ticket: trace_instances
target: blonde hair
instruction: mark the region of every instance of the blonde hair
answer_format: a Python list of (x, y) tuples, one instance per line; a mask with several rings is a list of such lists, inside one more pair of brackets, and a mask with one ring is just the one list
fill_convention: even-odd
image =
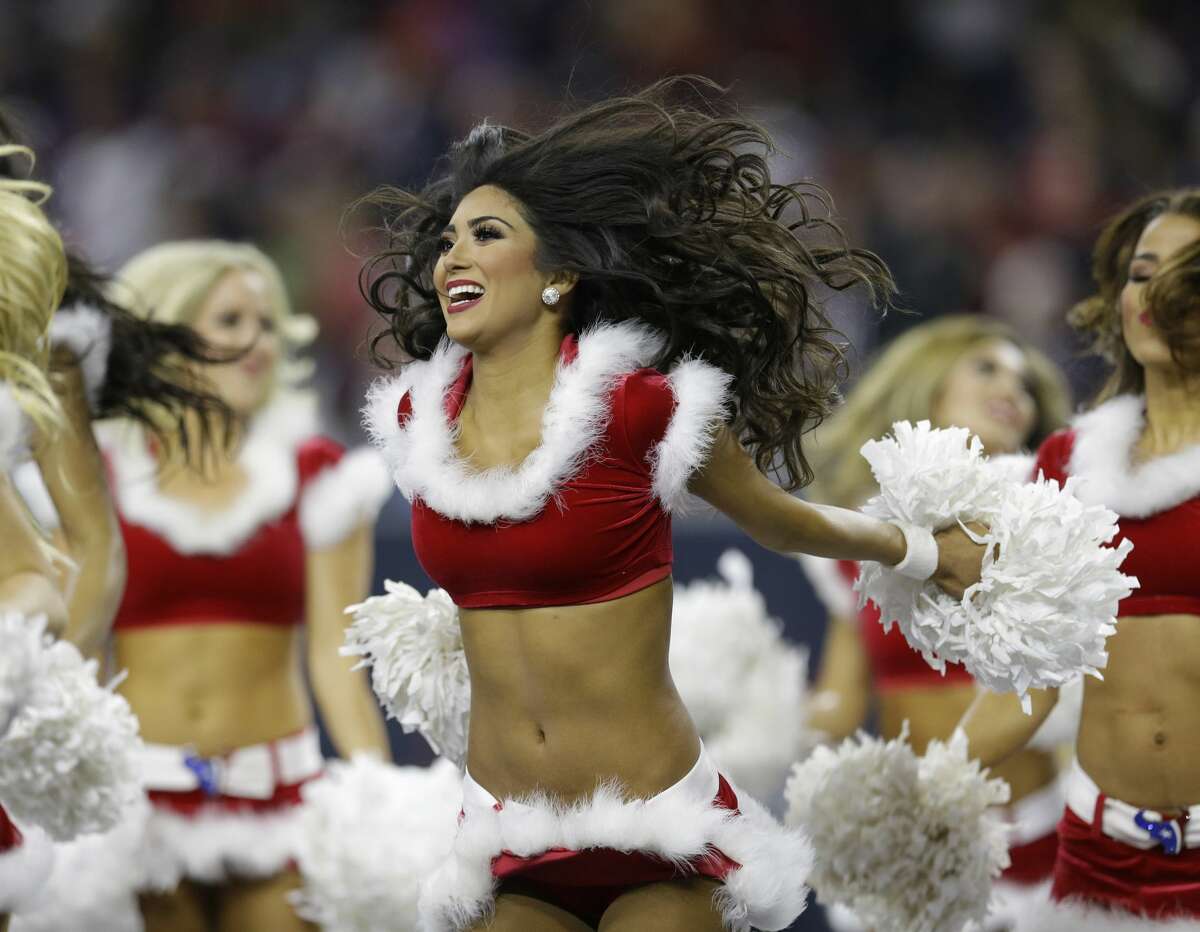
[(930, 420), (940, 390), (954, 364), (975, 345), (997, 339), (1013, 343), (1024, 352), (1037, 409), (1037, 419), (1029, 442), (1033, 447), (1065, 422), (1069, 414), (1069, 391), (1061, 372), (1044, 354), (1022, 341), (1010, 327), (997, 320), (976, 315), (950, 315), (916, 326), (891, 342), (874, 361), (837, 410), (816, 430), (809, 444), (816, 475), (807, 496), (815, 501), (855, 508), (875, 491), (874, 478), (859, 451), (864, 442), (885, 435), (896, 420)]
[[(60, 236), (39, 205), (50, 195), (50, 187), (35, 181), (0, 178), (0, 381), (7, 383), (18, 406), (44, 434), (54, 431), (62, 422), (62, 409), (48, 379), (49, 347), (47, 332), (51, 318), (61, 301), (67, 282), (67, 263)], [(0, 144), (0, 158), (17, 155), (26, 157), (32, 166), (34, 159), (32, 151), (22, 146)]]
[(193, 325), (205, 300), (223, 277), (232, 271), (250, 271), (261, 275), (266, 284), (269, 304), (275, 313), (278, 330), (286, 346), (274, 376), (273, 391), (292, 389), (311, 372), (311, 364), (294, 358), (293, 351), (310, 342), (316, 336), (317, 324), (310, 316), (294, 314), (278, 265), (254, 245), (218, 240), (184, 240), (165, 243), (146, 249), (127, 262), (113, 278), (114, 299), (141, 318), (171, 324)]

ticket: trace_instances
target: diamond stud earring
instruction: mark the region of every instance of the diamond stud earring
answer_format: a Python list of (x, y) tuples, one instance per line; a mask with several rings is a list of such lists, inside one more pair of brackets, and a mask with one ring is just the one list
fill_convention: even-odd
[(555, 286), (548, 286), (541, 292), (541, 299), (544, 304), (548, 306), (552, 306), (557, 304), (562, 296), (560, 292)]

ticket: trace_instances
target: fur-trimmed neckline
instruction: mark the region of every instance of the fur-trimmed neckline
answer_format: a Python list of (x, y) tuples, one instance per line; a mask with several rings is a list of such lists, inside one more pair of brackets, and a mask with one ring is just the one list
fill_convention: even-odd
[[(366, 426), (376, 443), (385, 450), (398, 486), (410, 500), (418, 499), (444, 517), (468, 523), (520, 522), (536, 517), (563, 485), (584, 467), (609, 421), (611, 392), (621, 377), (649, 364), (662, 347), (662, 337), (649, 329), (630, 323), (600, 324), (580, 334), (574, 359), (561, 354), (543, 417), (539, 444), (518, 464), (475, 469), (457, 452), (458, 424), (446, 411), (445, 397), (462, 370), (468, 350), (446, 339), (429, 360), (410, 363), (397, 377), (381, 380), (371, 389), (365, 411)], [(412, 412), (403, 428), (397, 425), (397, 406), (407, 392)]]
[(1074, 425), (1075, 436), (1068, 469), (1070, 475), (1083, 479), (1076, 493), (1084, 501), (1106, 505), (1124, 517), (1144, 518), (1172, 508), (1200, 494), (1200, 444), (1193, 444), (1175, 452), (1134, 465), (1132, 461), (1134, 448), (1145, 427), (1145, 402), (1142, 396), (1120, 395), (1078, 417)]
[(164, 493), (157, 484), (158, 463), (148, 447), (143, 433), (137, 426), (115, 438), (112, 429), (104, 431), (105, 449), (109, 456), (114, 482), (114, 490), (124, 521), (156, 531), (180, 554), (230, 555), (238, 550), (260, 527), (286, 514), (296, 502), (299, 480), (295, 452), (301, 442), (317, 434), (317, 419), (312, 398), (289, 396), (273, 402), (253, 419), (236, 459), (246, 474), (246, 485), (234, 500), (222, 508), (203, 507)]

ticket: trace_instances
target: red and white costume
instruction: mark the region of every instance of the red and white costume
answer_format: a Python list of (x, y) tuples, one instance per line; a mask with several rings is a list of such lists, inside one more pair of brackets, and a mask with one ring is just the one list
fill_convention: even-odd
[[(368, 448), (346, 453), (340, 445), (316, 434), (310, 407), (292, 399), (274, 403), (254, 420), (238, 455), (247, 483), (238, 498), (223, 510), (202, 509), (158, 491), (155, 458), (145, 444), (106, 435), (105, 447), (128, 558), (128, 583), (114, 625), (115, 632), (170, 625), (192, 625), (231, 619), (275, 626), (295, 626), (305, 622), (305, 552), (331, 546), (374, 517), (391, 489), (381, 460)], [(323, 766), (316, 729), (312, 727), (265, 744), (232, 749), (218, 758), (200, 758), (187, 748), (147, 744), (142, 759), (142, 776), (152, 807), (144, 852), (146, 859), (175, 863), (179, 876), (207, 882), (275, 874), (291, 863), (296, 849), (297, 813), (302, 785), (320, 774)]]
[[(455, 420), (471, 387), (472, 361), (466, 350), (446, 341), (428, 361), (416, 362), (374, 388), (366, 410), (368, 427), (388, 457), (397, 484), (413, 504), (412, 531), (415, 550), (426, 570), (462, 608), (516, 608), (593, 603), (620, 598), (669, 577), (672, 563), (671, 512), (685, 498), (688, 476), (703, 463), (724, 415), (728, 375), (699, 360), (683, 360), (666, 375), (646, 367), (662, 344), (658, 335), (632, 324), (600, 325), (563, 341), (554, 387), (543, 416), (541, 444), (517, 467), (472, 471), (454, 450)], [(802, 834), (781, 827), (747, 795), (739, 796), (702, 752), (689, 775), (654, 798), (627, 800), (611, 786), (567, 807), (546, 796), (500, 801), (466, 774), (462, 818), (453, 853), (423, 886), (420, 919), (428, 930), (460, 929), (490, 912), (498, 882), (515, 877), (538, 885), (544, 896), (593, 919), (630, 885), (698, 874), (723, 881), (718, 896), (727, 924), (736, 929), (787, 927), (804, 906), (810, 850)]]
[[(799, 562), (818, 597), (832, 618), (854, 620), (866, 654), (873, 688), (882, 691), (973, 684), (972, 676), (959, 664), (947, 663), (944, 673), (934, 670), (908, 643), (897, 626), (884, 631), (877, 606), (868, 601), (860, 610), (854, 585), (859, 569), (854, 561), (835, 561), (801, 554)], [(1009, 825), (1010, 865), (995, 884), (993, 912), (988, 918), (1003, 927), (1017, 908), (1017, 902), (1028, 897), (1044, 898), (1043, 886), (1052, 876), (1057, 845), (1056, 829), (1064, 798), (1062, 786), (1055, 782), (1003, 808), (1003, 818)], [(831, 919), (840, 931), (863, 928), (849, 911), (838, 907)]]
[[(1121, 570), (1139, 579), (1141, 588), (1119, 603), (1118, 617), (1135, 626), (1137, 616), (1180, 613), (1200, 616), (1200, 574), (1195, 541), (1200, 533), (1200, 444), (1137, 466), (1130, 466), (1132, 451), (1144, 427), (1144, 401), (1139, 396), (1117, 396), (1078, 419), (1072, 428), (1052, 435), (1040, 448), (1036, 466), (1046, 477), (1062, 483), (1071, 476), (1081, 479), (1075, 494), (1086, 502), (1103, 504), (1120, 514), (1118, 539), (1129, 539), (1134, 545)], [(1154, 839), (1149, 828), (1162, 821), (1161, 815), (1106, 796), (1077, 764), (1067, 784), (1067, 808), (1059, 827), (1059, 843), (1052, 894), (1059, 908), (1054, 915), (1030, 921), (1029, 929), (1074, 928), (1136, 928), (1200, 927), (1200, 804), (1189, 808), (1193, 820), (1163, 826), (1164, 842)], [(1167, 853), (1173, 842), (1179, 853)]]

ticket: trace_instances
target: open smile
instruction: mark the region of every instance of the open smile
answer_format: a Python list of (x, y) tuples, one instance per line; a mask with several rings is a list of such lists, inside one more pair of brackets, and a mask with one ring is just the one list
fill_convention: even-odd
[(479, 303), (485, 294), (484, 286), (469, 280), (455, 280), (446, 283), (446, 290), (449, 301), (447, 309), (448, 313), (460, 313), (469, 309)]

